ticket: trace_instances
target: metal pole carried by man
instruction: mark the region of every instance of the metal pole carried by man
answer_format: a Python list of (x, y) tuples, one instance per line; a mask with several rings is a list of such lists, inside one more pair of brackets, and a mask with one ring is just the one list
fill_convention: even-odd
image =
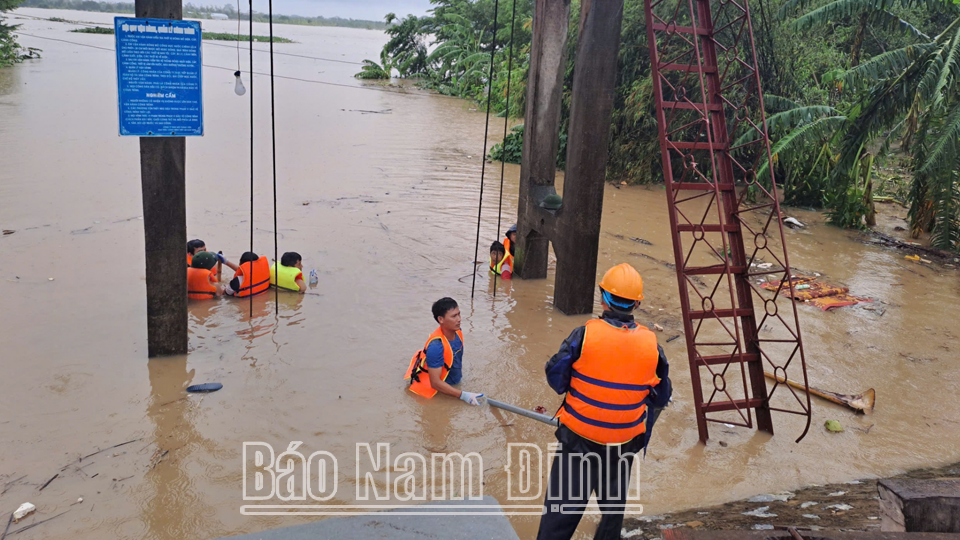
[(557, 415), (560, 425), (555, 434), (561, 446), (553, 462), (537, 539), (569, 539), (574, 534), (591, 495), (595, 494), (603, 514), (594, 539), (619, 539), (634, 456), (646, 448), (657, 414), (670, 401), (671, 391), (667, 359), (653, 332), (635, 322), (632, 314), (643, 298), (643, 285), (641, 275), (629, 264), (623, 263), (608, 270), (600, 283), (602, 315), (573, 331), (545, 366), (547, 381), (556, 392), (565, 396)]

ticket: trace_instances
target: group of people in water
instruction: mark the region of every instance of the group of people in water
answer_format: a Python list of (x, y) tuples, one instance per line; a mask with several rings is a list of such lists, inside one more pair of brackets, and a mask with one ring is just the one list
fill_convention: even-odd
[[(259, 256), (253, 252), (246, 252), (242, 254), (238, 264), (233, 263), (220, 253), (209, 252), (203, 240), (195, 239), (187, 242), (187, 290), (188, 298), (201, 300), (215, 298), (224, 295), (235, 297), (246, 297), (256, 295), (266, 291), (271, 286), (303, 294), (308, 290), (302, 272), (303, 268), (301, 255), (295, 252), (285, 252), (279, 262), (270, 263), (266, 256)], [(222, 285), (218, 265), (224, 265), (234, 271), (234, 277), (227, 283)]]
[[(208, 251), (204, 240), (194, 239), (186, 243), (187, 272), (187, 294), (190, 299), (210, 299), (222, 296), (245, 297), (256, 295), (266, 291), (271, 286), (303, 294), (308, 290), (303, 274), (302, 256), (296, 252), (285, 252), (279, 262), (270, 263), (267, 257), (249, 251), (242, 254), (237, 265), (221, 254)], [(514, 248), (516, 241), (517, 228), (514, 224), (506, 231), (504, 240), (493, 242), (490, 249), (490, 272), (503, 279), (511, 279), (513, 272)], [(226, 284), (221, 284), (220, 266), (226, 266), (234, 271), (234, 277)]]

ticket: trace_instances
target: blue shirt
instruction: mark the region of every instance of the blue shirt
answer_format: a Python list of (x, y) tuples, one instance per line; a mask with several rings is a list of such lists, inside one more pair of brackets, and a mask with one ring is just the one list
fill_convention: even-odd
[[(450, 340), (450, 345), (453, 351), (453, 357), (452, 366), (449, 370), (445, 382), (451, 385), (459, 384), (462, 376), (462, 366), (463, 344), (458, 335), (452, 340)], [(441, 368), (444, 364), (443, 344), (441, 340), (434, 340), (428, 347), (426, 353), (426, 360), (428, 368)]]

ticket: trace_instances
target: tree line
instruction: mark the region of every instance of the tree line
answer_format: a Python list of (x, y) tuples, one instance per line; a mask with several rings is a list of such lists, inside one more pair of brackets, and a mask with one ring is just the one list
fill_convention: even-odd
[[(960, 4), (960, 0), (759, 0), (750, 3), (774, 160), (774, 172), (786, 204), (826, 209), (832, 224), (856, 229), (874, 225), (873, 199), (881, 194), (907, 205), (912, 236), (930, 235), (933, 246), (960, 253)], [(493, 28), (494, 0), (432, 0), (433, 7), (425, 17), (386, 15), (388, 40), (378, 60), (366, 60), (358, 79), (390, 78), (391, 74), (418, 79), (421, 86), (472, 100), (485, 107)], [(625, 1), (607, 177), (634, 183), (662, 182), (646, 26), (642, 0)], [(517, 0), (515, 18), (510, 1), (502, 0), (499, 7), (491, 112), (523, 118), (531, 36), (533, 0)], [(579, 18), (579, 1), (572, 2), (558, 167), (562, 168)], [(522, 144), (522, 126), (518, 126), (489, 156), (518, 163)], [(510, 111), (506, 111), (507, 65), (512, 66), (510, 77)]]

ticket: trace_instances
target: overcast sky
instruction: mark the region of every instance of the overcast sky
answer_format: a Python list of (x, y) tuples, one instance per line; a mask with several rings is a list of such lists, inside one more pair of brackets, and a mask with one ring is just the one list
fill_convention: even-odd
[[(276, 0), (273, 7), (275, 13), (294, 15), (336, 17), (372, 20), (382, 20), (383, 16), (392, 11), (401, 17), (409, 14), (424, 15), (431, 5), (429, 0)], [(185, 3), (193, 3), (198, 5), (221, 6), (231, 0), (186, 0)], [(254, 0), (254, 9), (259, 12), (267, 12), (267, 0)], [(241, 4), (241, 10), (246, 12), (248, 2), (244, 0)]]

